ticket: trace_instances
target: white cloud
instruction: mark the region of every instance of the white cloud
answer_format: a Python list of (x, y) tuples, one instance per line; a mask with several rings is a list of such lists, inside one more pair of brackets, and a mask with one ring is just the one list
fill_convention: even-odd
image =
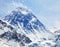
[(49, 30), (52, 32), (56, 32), (54, 31), (60, 30), (60, 21), (58, 20), (56, 20), (54, 24), (55, 25), (49, 28)]
[(60, 21), (56, 21), (55, 25), (57, 26), (54, 26), (58, 29), (60, 29)]
[[(6, 3), (6, 7), (3, 8), (5, 8), (5, 12), (3, 9), (3, 11), (6, 15), (11, 13), (11, 11), (16, 10), (17, 10), (18, 6), (19, 7), (23, 8), (28, 9), (25, 5), (19, 2), (12, 2), (10, 3)], [(24, 13), (26, 14), (25, 11)]]

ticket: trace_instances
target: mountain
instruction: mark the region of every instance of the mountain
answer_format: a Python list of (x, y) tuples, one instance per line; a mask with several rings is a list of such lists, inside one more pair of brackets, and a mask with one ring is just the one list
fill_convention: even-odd
[(54, 47), (60, 47), (60, 30), (58, 30), (54, 32), (55, 36), (55, 38), (56, 46)]
[[(3, 45), (9, 45), (7, 46), (11, 45), (13, 47), (14, 47), (14, 42), (15, 43), (18, 43), (20, 47), (21, 44), (21, 46), (25, 46), (26, 43), (27, 45), (32, 42), (27, 36), (21, 33), (18, 33), (18, 30), (12, 25), (11, 25), (7, 22), (1, 19), (0, 20), (0, 47), (2, 45), (2, 47), (5, 47)], [(15, 44), (16, 46), (17, 47), (17, 45)], [(13, 44), (12, 44), (12, 43), (13, 43)]]
[[(54, 38), (54, 34), (49, 31), (49, 30), (46, 29), (46, 27), (37, 19), (37, 17), (30, 11), (28, 9), (22, 7), (18, 7), (16, 10), (13, 10), (11, 13), (3, 18), (4, 21), (6, 21), (7, 23), (9, 23), (10, 26), (10, 28), (9, 28), (10, 30), (6, 32), (5, 32), (0, 35), (0, 38), (4, 38), (4, 39), (7, 39), (8, 41), (10, 40), (10, 41), (14, 41), (14, 44), (15, 42), (17, 43), (18, 42), (19, 45), (21, 45), (21, 47), (51, 47), (54, 46), (53, 38)], [(6, 27), (4, 31), (6, 31)], [(22, 36), (19, 36), (20, 35), (22, 34)], [(7, 26), (8, 29), (8, 26)], [(13, 31), (12, 28), (13, 28)], [(9, 42), (12, 43), (12, 42)], [(23, 39), (23, 38), (25, 38)], [(1, 23), (1, 22), (0, 22)], [(2, 26), (3, 26), (3, 25)], [(4, 29), (4, 28), (3, 28)], [(19, 36), (19, 37), (18, 36)], [(23, 38), (22, 38), (23, 37)], [(21, 38), (22, 38), (22, 39)], [(21, 40), (20, 39), (21, 39)], [(14, 45), (15, 45), (15, 44)]]
[[(38, 41), (34, 42), (27, 37), (26, 35), (21, 32), (18, 31), (22, 31), (17, 29), (16, 30), (15, 26), (14, 26), (10, 24), (4, 20), (0, 19), (0, 46), (3, 47), (21, 47), (19, 46), (24, 47), (22, 46), (31, 47), (42, 47), (40, 46), (44, 47), (47, 47), (49, 46), (48, 45), (49, 44), (51, 43), (49, 42), (50, 40), (48, 41), (44, 38), (41, 39), (41, 41)], [(52, 44), (54, 44), (53, 42)], [(45, 46), (43, 45), (47, 45)], [(51, 45), (49, 45), (50, 47)]]
[[(45, 37), (49, 37), (52, 33), (46, 29), (44, 25), (40, 22), (34, 14), (27, 9), (19, 7), (17, 9), (13, 11), (7, 16), (5, 16), (4, 20), (5, 20), (11, 24), (12, 25), (14, 25), (18, 30), (19, 28), (23, 30), (22, 32), (26, 35), (33, 41), (38, 40), (39, 39), (40, 41), (40, 38)], [(32, 35), (32, 39), (31, 37)], [(39, 37), (39, 36), (40, 36), (41, 37)], [(36, 37), (37, 37), (37, 38), (36, 39)]]

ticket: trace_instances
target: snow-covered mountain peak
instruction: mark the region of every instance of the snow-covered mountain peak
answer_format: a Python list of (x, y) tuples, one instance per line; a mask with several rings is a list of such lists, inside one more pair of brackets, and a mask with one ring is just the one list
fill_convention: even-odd
[(22, 14), (26, 15), (31, 11), (28, 11), (28, 10), (24, 8), (19, 7), (17, 8), (19, 12), (20, 10)]
[[(47, 30), (43, 24), (43, 23), (40, 22), (38, 18), (37, 20), (37, 17), (31, 12), (27, 9), (20, 7), (16, 8), (18, 9), (12, 11), (11, 14), (8, 15), (4, 17), (5, 22), (6, 21), (11, 25), (12, 25), (17, 29), (17, 33), (25, 34), (32, 42), (36, 42), (41, 41), (41, 42), (45, 40), (45, 41), (48, 40), (52, 40), (54, 36), (54, 34), (53, 34), (49, 31)], [(51, 38), (51, 36), (52, 36), (52, 37)], [(28, 42), (28, 41), (27, 40), (27, 42)]]
[[(18, 25), (18, 23), (24, 25), (22, 26), (28, 29), (32, 29), (33, 28), (38, 29), (39, 25), (40, 26), (43, 28), (45, 28), (43, 24), (33, 15), (35, 14), (33, 14), (28, 10), (27, 10), (24, 8), (19, 7), (18, 10), (16, 10), (12, 11), (10, 15), (6, 16), (4, 20), (10, 21), (9, 22), (9, 23), (14, 25)], [(38, 28), (37, 26), (38, 24)], [(34, 27), (34, 25), (35, 25), (35, 26)], [(30, 27), (27, 27), (28, 26)], [(33, 27), (32, 28), (32, 26), (33, 26)]]
[(26, 16), (29, 12), (30, 13), (29, 9), (28, 11), (27, 8), (18, 7), (18, 9), (17, 7), (14, 11), (13, 10), (11, 14), (16, 13), (14, 12), (18, 12), (18, 15), (20, 13)]
[[(40, 38), (46, 38), (50, 36), (51, 38), (51, 34), (53, 37), (52, 33), (47, 30), (43, 24), (43, 23), (40, 22), (34, 14), (27, 9), (23, 8), (18, 7), (20, 8), (16, 11), (17, 10), (15, 10), (11, 12), (12, 14), (7, 15), (9, 16), (5, 16), (4, 20), (5, 20), (11, 24), (12, 25), (16, 27), (18, 29), (23, 31), (20, 32), (22, 32), (27, 36), (33, 41), (35, 41), (36, 40), (36, 41), (41, 39)], [(29, 13), (25, 15), (23, 13), (25, 12), (21, 13), (22, 10), (23, 11), (29, 12)], [(32, 38), (31, 36), (32, 34)], [(40, 36), (41, 37), (39, 37), (39, 36)], [(36, 37), (37, 37), (38, 38), (36, 38)], [(20, 11), (20, 10), (21, 10), (21, 11)]]

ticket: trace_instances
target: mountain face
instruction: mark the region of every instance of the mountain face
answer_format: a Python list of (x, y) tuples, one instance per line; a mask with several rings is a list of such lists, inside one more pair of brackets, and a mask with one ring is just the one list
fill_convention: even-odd
[[(45, 26), (37, 19), (37, 17), (28, 10), (24, 8), (19, 7), (18, 9), (11, 12), (12, 13), (4, 18), (4, 20), (5, 20), (10, 23), (11, 25), (14, 25), (16, 28), (19, 28), (23, 30), (22, 32), (23, 32), (25, 35), (27, 35), (28, 37), (30, 37), (31, 40), (35, 41), (34, 39), (36, 39), (36, 40), (39, 39), (40, 40), (40, 37), (44, 37), (44, 36), (47, 37), (48, 34), (50, 34), (51, 35), (51, 33), (50, 32), (46, 30)], [(33, 39), (31, 39), (31, 34)], [(36, 34), (34, 35), (34, 34)], [(41, 36), (39, 37), (39, 36)], [(47, 34), (47, 35), (46, 35)], [(37, 38), (36, 37), (37, 37)]]
[[(16, 11), (12, 11), (12, 15), (11, 13), (10, 15), (5, 17), (5, 21), (6, 20), (11, 24), (15, 26), (20, 26), (18, 25), (23, 26), (21, 27), (25, 29), (23, 30), (27, 30), (34, 33), (34, 30), (33, 29), (37, 30), (38, 32), (41, 28), (42, 30), (45, 29), (44, 25), (34, 16), (31, 12), (24, 12), (28, 14), (23, 14), (21, 11), (24, 11), (23, 12), (27, 10), (22, 10), (20, 11)], [(28, 33), (30, 32), (25, 32)], [(44, 30), (44, 32), (45, 32), (45, 31)]]
[[(3, 20), (0, 20), (0, 31), (2, 32), (0, 33), (0, 38), (1, 40), (6, 40), (6, 44), (9, 45), (9, 46), (12, 45), (12, 47), (20, 47), (21, 46), (21, 47), (53, 47), (55, 44), (52, 39), (53, 39), (54, 36), (54, 34), (52, 34), (50, 31), (48, 31), (43, 24), (37, 18), (33, 13), (31, 13), (28, 9), (22, 8), (20, 6), (19, 8), (11, 12), (10, 14), (4, 17)], [(13, 46), (13, 45), (16, 45), (16, 46)], [(8, 43), (8, 44), (7, 43)], [(18, 46), (17, 45), (18, 45)]]
[(55, 34), (55, 38), (56, 46), (54, 47), (60, 47), (60, 30), (58, 30), (54, 32)]
[[(4, 20), (0, 19), (0, 44), (3, 43), (4, 46), (4, 43), (8, 45), (10, 45), (11, 44), (13, 46), (13, 44), (11, 44), (13, 42), (15, 43), (16, 42), (17, 43), (18, 41), (19, 45), (21, 45), (21, 46), (25, 46), (25, 44), (28, 44), (31, 43), (32, 41), (26, 36), (24, 34), (21, 33), (18, 33), (18, 30), (17, 30), (14, 28), (15, 27), (9, 24), (8, 22), (5, 21)], [(6, 41), (5, 43), (4, 41)], [(11, 41), (13, 41), (11, 42)], [(3, 40), (4, 40), (4, 41)], [(11, 42), (11, 43), (10, 42)], [(10, 43), (10, 44), (9, 43)]]

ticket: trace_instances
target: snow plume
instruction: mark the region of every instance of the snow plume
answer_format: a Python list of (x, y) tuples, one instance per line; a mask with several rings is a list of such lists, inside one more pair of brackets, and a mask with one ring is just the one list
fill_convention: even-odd
[[(30, 11), (32, 11), (28, 8), (26, 8), (28, 7), (23, 4), (18, 2), (19, 3), (15, 2), (11, 2), (13, 3), (8, 3), (10, 4), (6, 5), (6, 12), (5, 12), (7, 15), (11, 13), (12, 15), (11, 11), (16, 10), (14, 11), (19, 11), (23, 14), (25, 15), (29, 13), (28, 11), (29, 10)], [(27, 10), (27, 9), (28, 9), (28, 10)]]

